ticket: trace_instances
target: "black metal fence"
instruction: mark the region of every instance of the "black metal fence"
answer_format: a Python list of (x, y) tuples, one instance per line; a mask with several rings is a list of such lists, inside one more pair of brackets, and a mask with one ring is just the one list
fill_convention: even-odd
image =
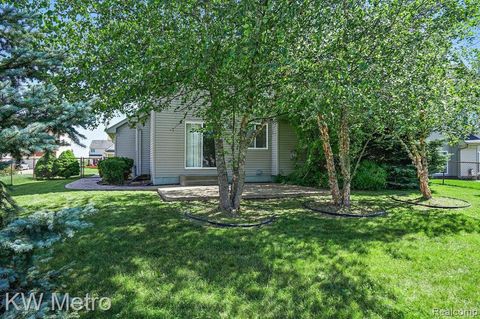
[[(3, 168), (0, 172), (0, 181), (1, 181), (8, 185), (16, 185), (25, 183), (27, 180), (36, 178), (35, 173), (35, 167), (38, 161), (38, 158), (28, 158), (17, 161), (8, 161), (9, 165)], [(80, 171), (78, 176), (83, 177), (98, 174), (97, 166), (98, 162), (101, 158), (97, 157), (79, 157), (75, 159), (77, 159), (80, 167)]]

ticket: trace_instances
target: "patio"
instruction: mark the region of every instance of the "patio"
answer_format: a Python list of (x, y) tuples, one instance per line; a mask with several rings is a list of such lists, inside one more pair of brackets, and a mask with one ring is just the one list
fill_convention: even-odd
[[(293, 185), (279, 184), (275, 184), (271, 183), (267, 184), (259, 184), (247, 183), (243, 193), (243, 199), (271, 199), (280, 198), (303, 197), (329, 194), (324, 190), (320, 190), (313, 188)], [(215, 185), (211, 186), (188, 186), (184, 187), (178, 186), (167, 186), (158, 188), (158, 193), (164, 201), (194, 201), (214, 199), (218, 197), (218, 186)]]

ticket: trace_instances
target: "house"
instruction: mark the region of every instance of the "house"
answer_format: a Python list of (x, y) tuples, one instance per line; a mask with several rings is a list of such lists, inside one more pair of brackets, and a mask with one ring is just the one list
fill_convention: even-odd
[[(114, 140), (116, 156), (128, 157), (134, 160), (134, 175), (138, 176), (143, 175), (148, 176), (154, 185), (170, 184), (178, 184), (186, 178), (199, 178), (206, 177), (215, 178), (216, 172), (213, 138), (207, 134), (197, 131), (203, 124), (202, 119), (179, 112), (172, 109), (168, 109), (161, 112), (152, 112), (144, 123), (131, 127), (126, 119), (106, 129), (107, 134)], [(257, 136), (247, 151), (246, 166), (246, 182), (271, 182), (276, 175), (286, 175), (293, 171), (297, 138), (292, 127), (287, 122), (279, 120), (268, 123), (263, 132)]]
[(98, 160), (108, 157), (110, 157), (115, 156), (115, 152), (114, 143), (110, 140), (92, 140), (89, 147), (89, 157), (92, 161), (95, 166), (98, 162)]
[[(465, 140), (456, 145), (452, 146), (446, 144), (442, 147), (441, 152), (450, 156), (444, 172), (439, 172), (434, 174), (435, 177), (442, 177), (445, 172), (445, 177), (467, 179), (480, 178), (480, 135), (470, 134)], [(435, 133), (431, 139), (437, 139), (442, 137)]]

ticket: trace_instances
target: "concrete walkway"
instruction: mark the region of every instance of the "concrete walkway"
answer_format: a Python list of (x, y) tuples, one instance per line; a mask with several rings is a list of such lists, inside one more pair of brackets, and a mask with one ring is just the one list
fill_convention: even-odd
[(147, 190), (154, 191), (158, 189), (158, 186), (143, 186), (113, 185), (102, 185), (97, 183), (102, 179), (98, 176), (94, 176), (92, 177), (88, 177), (79, 179), (66, 185), (65, 184), (65, 188), (75, 190), (87, 190), (110, 191), (108, 190), (115, 191), (121, 191), (125, 190), (132, 191), (145, 191)]
[[(269, 199), (293, 197), (301, 197), (321, 195), (326, 195), (327, 191), (312, 188), (293, 185), (277, 184), (260, 184), (246, 183), (243, 195), (243, 199)], [(165, 201), (191, 201), (206, 200), (218, 198), (218, 186), (190, 186), (186, 187), (174, 186), (162, 187), (158, 188), (158, 192), (161, 198)]]

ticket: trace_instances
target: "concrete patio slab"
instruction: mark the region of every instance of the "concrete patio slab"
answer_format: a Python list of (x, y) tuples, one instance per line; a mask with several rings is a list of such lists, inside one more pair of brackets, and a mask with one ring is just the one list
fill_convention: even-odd
[(103, 185), (97, 183), (102, 179), (98, 176), (94, 176), (92, 177), (88, 177), (79, 179), (70, 183), (64, 186), (66, 189), (79, 190), (84, 190), (93, 191), (91, 190), (100, 191), (126, 191), (124, 190), (133, 191), (145, 191), (147, 190), (154, 191), (158, 189), (158, 186), (140, 186), (118, 185)]
[[(313, 188), (293, 185), (277, 184), (260, 184), (246, 183), (243, 195), (243, 199), (269, 199), (293, 197), (303, 197), (321, 195), (325, 195), (329, 193), (326, 191)], [(164, 201), (195, 201), (208, 200), (218, 198), (218, 186), (189, 186), (185, 187), (177, 186), (171, 187), (162, 187), (158, 188), (158, 193)]]

